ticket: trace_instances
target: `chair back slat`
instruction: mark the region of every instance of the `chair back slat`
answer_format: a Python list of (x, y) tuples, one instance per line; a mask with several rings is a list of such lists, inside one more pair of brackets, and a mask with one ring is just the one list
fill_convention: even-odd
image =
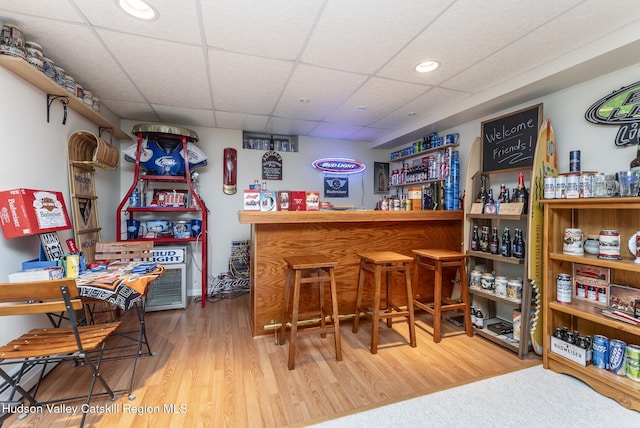
[(97, 242), (95, 250), (95, 260), (106, 260), (110, 261), (115, 260), (123, 261), (140, 260), (148, 260), (152, 258), (152, 250), (154, 245), (154, 241), (120, 241), (116, 242)]
[(61, 286), (66, 286), (73, 303), (74, 308), (82, 306), (79, 296), (79, 292), (74, 278), (66, 278), (57, 280), (40, 281), (13, 283), (0, 283), (0, 303), (14, 303), (11, 305), (0, 305), (0, 316), (7, 315), (16, 315), (26, 313), (43, 313), (61, 311), (66, 309), (64, 300), (61, 295)]

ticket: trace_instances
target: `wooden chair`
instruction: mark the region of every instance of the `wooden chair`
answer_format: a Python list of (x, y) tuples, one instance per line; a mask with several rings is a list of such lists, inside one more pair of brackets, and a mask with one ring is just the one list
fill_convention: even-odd
[[(115, 394), (99, 371), (107, 339), (119, 326), (121, 322), (87, 326), (78, 326), (74, 311), (82, 308), (83, 305), (74, 279), (68, 279), (20, 283), (0, 283), (0, 316), (32, 315), (66, 311), (69, 318), (69, 327), (33, 329), (0, 348), (0, 375), (8, 384), (11, 391), (9, 399), (2, 402), (3, 407), (13, 408), (21, 404), (16, 394), (21, 395), (32, 407), (75, 400), (84, 399), (87, 407), (93, 397), (107, 395), (115, 401)], [(76, 371), (84, 367), (92, 372), (92, 377), (87, 395), (60, 398), (39, 402), (36, 396), (47, 365), (68, 361), (81, 362)], [(20, 385), (25, 371), (33, 366), (40, 366), (39, 380), (32, 395)], [(18, 373), (11, 375), (2, 367), (21, 363)], [(105, 392), (93, 393), (97, 381), (101, 384)], [(86, 412), (83, 412), (80, 427), (85, 423)], [(70, 374), (69, 379), (75, 377)]]
[[(95, 257), (96, 262), (103, 261), (110, 262), (118, 261), (151, 260), (154, 241), (141, 241), (96, 242)], [(85, 312), (87, 323), (114, 321), (117, 317), (118, 311), (114, 306), (108, 303), (97, 299), (83, 298), (85, 305)]]

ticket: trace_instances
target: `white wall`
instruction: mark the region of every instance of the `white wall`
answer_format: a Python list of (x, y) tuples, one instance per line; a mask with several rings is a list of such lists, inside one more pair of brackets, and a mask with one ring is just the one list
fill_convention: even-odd
[[(66, 126), (61, 124), (63, 117), (62, 105), (57, 100), (52, 104), (50, 122), (46, 122), (46, 95), (0, 66), (0, 146), (3, 152), (0, 173), (0, 191), (18, 188), (26, 188), (59, 191), (65, 195), (65, 200), (71, 220), (71, 201), (69, 195), (69, 188), (67, 154), (67, 137), (76, 130), (90, 130), (97, 133), (97, 127), (69, 109)], [(6, 281), (9, 274), (20, 270), (22, 262), (38, 257), (39, 238), (35, 236), (21, 238), (7, 239), (0, 237), (0, 252), (2, 259), (0, 266), (0, 281)], [(100, 171), (96, 172), (99, 214), (99, 219), (107, 233), (112, 234), (113, 227), (108, 219), (113, 217), (113, 202), (118, 195), (119, 177), (117, 171)], [(30, 327), (34, 323), (45, 322), (46, 318), (33, 317), (32, 323), (25, 323), (23, 319), (11, 318), (0, 319), (0, 342), (4, 343)], [(73, 236), (71, 230), (58, 232), (65, 251), (65, 240)]]
[[(238, 211), (242, 210), (243, 200), (242, 190), (246, 188), (257, 178), (262, 183), (261, 158), (265, 151), (242, 149), (242, 131), (214, 128), (185, 126), (184, 127), (195, 131), (199, 138), (197, 146), (208, 155), (207, 165), (198, 169), (199, 177), (199, 192), (211, 212), (209, 216), (209, 278), (228, 272), (228, 262), (231, 252), (231, 242), (235, 240), (250, 240), (250, 226), (238, 223)], [(374, 161), (388, 162), (389, 150), (370, 150), (368, 143), (299, 137), (299, 152), (279, 152), (283, 159), (283, 180), (267, 180), (268, 190), (316, 190), (321, 192), (321, 200), (325, 200), (338, 204), (352, 204), (358, 207), (374, 208), (378, 196), (373, 194), (373, 183), (372, 178)], [(323, 173), (311, 167), (311, 161), (324, 157), (342, 157), (355, 159), (365, 164), (367, 168), (363, 173), (350, 175), (349, 198), (323, 199)], [(223, 150), (227, 147), (236, 148), (238, 155), (238, 167), (237, 176), (238, 192), (234, 195), (223, 194)], [(134, 163), (122, 161), (121, 166), (121, 193), (125, 194), (132, 182)], [(192, 266), (192, 281), (188, 295), (200, 295), (200, 253)], [(138, 122), (132, 121), (122, 121), (120, 128), (128, 134)], [(121, 142), (121, 148), (129, 147), (133, 142)]]

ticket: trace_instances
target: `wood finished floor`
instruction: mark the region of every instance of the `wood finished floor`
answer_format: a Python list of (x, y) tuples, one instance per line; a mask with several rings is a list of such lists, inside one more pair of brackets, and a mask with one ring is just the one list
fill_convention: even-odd
[[(396, 321), (392, 330), (381, 324), (378, 355), (369, 353), (370, 321), (362, 321), (358, 335), (351, 332), (352, 322), (341, 322), (343, 362), (336, 362), (332, 334), (323, 339), (314, 335), (299, 338), (295, 371), (287, 370), (288, 342), (283, 346), (275, 345), (275, 334), (252, 339), (249, 322), (249, 295), (244, 295), (207, 304), (205, 310), (192, 301), (187, 309), (147, 313), (146, 318), (149, 339), (156, 356), (144, 356), (139, 359), (134, 391), (136, 399), (131, 401), (122, 393), (114, 403), (105, 397), (92, 400), (92, 406), (108, 406), (113, 412), (89, 413), (86, 422), (87, 427), (238, 427), (270, 427), (303, 426), (342, 415), (462, 384), (541, 363), (539, 357), (533, 354), (521, 361), (515, 354), (478, 337), (467, 337), (461, 329), (443, 321), (444, 339), (438, 344), (432, 343), (432, 316), (420, 311), (416, 312), (417, 349), (409, 347), (407, 323)], [(76, 391), (84, 392), (88, 384), (87, 369), (67, 366), (57, 367), (46, 377), (39, 398)], [(46, 411), (41, 414), (31, 414), (21, 421), (13, 414), (4, 421), (3, 427), (77, 427), (81, 416), (50, 413)], [(120, 389), (127, 385), (131, 360), (104, 362), (103, 374), (112, 387)], [(185, 412), (167, 413), (163, 406), (172, 404)], [(132, 312), (123, 317), (129, 326), (137, 324)], [(78, 406), (80, 401), (68, 404)]]

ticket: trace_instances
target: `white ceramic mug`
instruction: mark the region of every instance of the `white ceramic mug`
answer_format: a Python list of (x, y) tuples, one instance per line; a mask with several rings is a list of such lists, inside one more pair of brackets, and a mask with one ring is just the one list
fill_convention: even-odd
[(573, 228), (566, 228), (565, 231), (563, 245), (563, 254), (572, 255), (584, 255), (583, 240), (583, 234), (581, 229)]

